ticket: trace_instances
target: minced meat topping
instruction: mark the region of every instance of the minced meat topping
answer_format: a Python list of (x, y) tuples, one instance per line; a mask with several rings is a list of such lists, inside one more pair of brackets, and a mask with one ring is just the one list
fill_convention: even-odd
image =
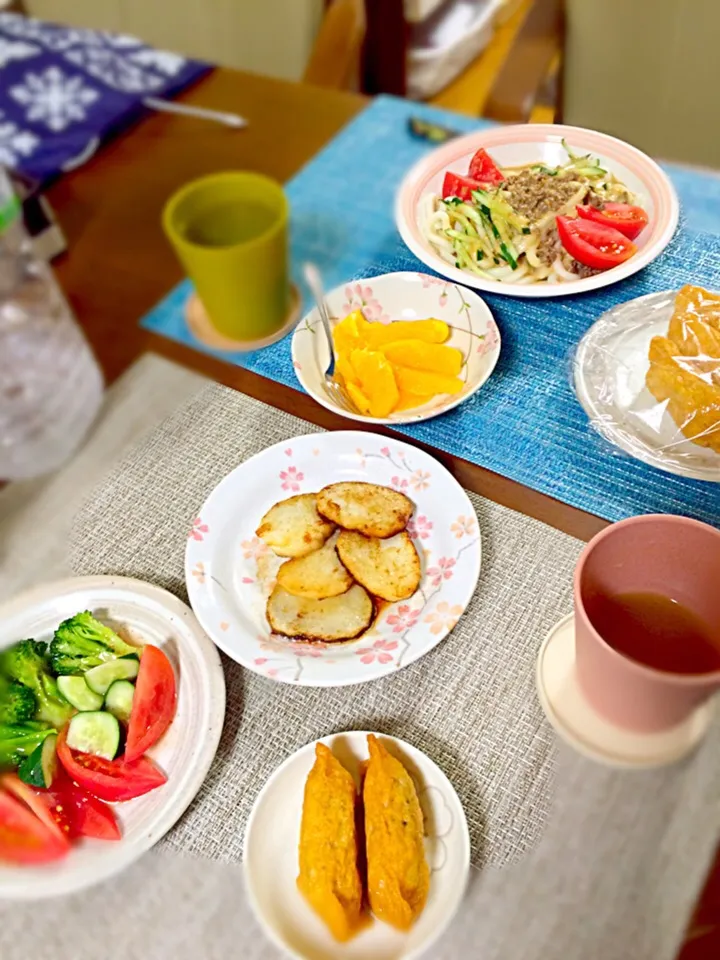
[(557, 210), (578, 191), (578, 181), (563, 174), (552, 175), (543, 172), (527, 169), (514, 176), (510, 177), (502, 187), (512, 208), (532, 222), (547, 214)]

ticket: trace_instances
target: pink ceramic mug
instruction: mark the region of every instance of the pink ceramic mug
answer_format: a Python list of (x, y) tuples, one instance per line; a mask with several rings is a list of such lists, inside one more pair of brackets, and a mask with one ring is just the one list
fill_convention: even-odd
[(577, 564), (574, 581), (576, 664), (578, 682), (589, 702), (605, 718), (623, 728), (649, 733), (669, 729), (685, 720), (697, 707), (720, 687), (720, 670), (703, 674), (675, 674), (661, 671), (632, 660), (609, 645), (588, 618), (587, 607), (596, 597), (641, 592), (661, 594), (676, 600), (709, 624), (720, 623), (720, 530), (695, 520), (673, 515), (646, 515), (625, 520), (609, 526), (587, 544)]

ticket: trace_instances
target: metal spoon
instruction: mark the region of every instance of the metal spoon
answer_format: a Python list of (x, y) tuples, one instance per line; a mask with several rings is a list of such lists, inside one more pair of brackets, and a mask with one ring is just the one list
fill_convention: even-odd
[(328, 366), (323, 377), (323, 384), (326, 392), (333, 402), (346, 411), (357, 414), (360, 412), (342, 385), (334, 378), (335, 362), (335, 356), (330, 318), (324, 294), (322, 282), (318, 268), (312, 262), (306, 262), (303, 267), (303, 272), (309, 288), (315, 300), (318, 312), (323, 325), (328, 345), (330, 358)]

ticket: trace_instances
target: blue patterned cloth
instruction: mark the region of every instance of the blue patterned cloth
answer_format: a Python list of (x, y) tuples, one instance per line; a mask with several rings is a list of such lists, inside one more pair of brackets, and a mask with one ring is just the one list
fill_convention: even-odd
[[(681, 227), (669, 247), (653, 264), (628, 280), (590, 294), (544, 300), (524, 300), (483, 294), (502, 329), (502, 351), (496, 372), (477, 394), (450, 413), (422, 423), (396, 428), (401, 432), (609, 520), (646, 512), (682, 513), (720, 524), (720, 485), (681, 478), (651, 468), (618, 451), (594, 432), (575, 396), (569, 373), (573, 347), (601, 313), (614, 305), (649, 292), (670, 289), (689, 281), (720, 289), (720, 176), (679, 167), (665, 166), (681, 198)], [(393, 204), (396, 190), (406, 172), (430, 147), (407, 133), (407, 117), (416, 115), (466, 132), (489, 124), (421, 105), (381, 96), (356, 118), (287, 185), (292, 211), (292, 250), (295, 279), (299, 281), (299, 266), (305, 258), (317, 262), (329, 288), (347, 280), (397, 270), (428, 271), (403, 245), (393, 222)], [(193, 338), (186, 325), (183, 309), (191, 288), (186, 280), (143, 320), (144, 327), (208, 353), (214, 353)], [(288, 338), (270, 347), (250, 354), (214, 354), (297, 389)]]
[(211, 66), (143, 45), (137, 38), (92, 30), (68, 28), (5, 12), (0, 15), (0, 165), (16, 168), (43, 183), (87, 160), (103, 141), (139, 117), (143, 110), (142, 100), (145, 96), (164, 97), (173, 95), (210, 70)]

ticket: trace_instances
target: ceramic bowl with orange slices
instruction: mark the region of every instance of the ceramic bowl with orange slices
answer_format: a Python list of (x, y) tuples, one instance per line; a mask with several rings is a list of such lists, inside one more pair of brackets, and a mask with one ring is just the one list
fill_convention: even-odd
[(329, 363), (329, 346), (317, 309), (310, 311), (296, 327), (292, 343), (292, 356), (295, 372), (305, 390), (325, 407), (362, 422), (394, 424), (414, 422), (434, 417), (455, 407), (474, 394), (489, 378), (500, 354), (500, 334), (490, 310), (481, 297), (469, 289), (434, 276), (412, 272), (399, 272), (346, 282), (327, 294), (336, 360), (335, 375), (356, 408), (353, 412), (344, 411), (324, 387), (324, 375)]

